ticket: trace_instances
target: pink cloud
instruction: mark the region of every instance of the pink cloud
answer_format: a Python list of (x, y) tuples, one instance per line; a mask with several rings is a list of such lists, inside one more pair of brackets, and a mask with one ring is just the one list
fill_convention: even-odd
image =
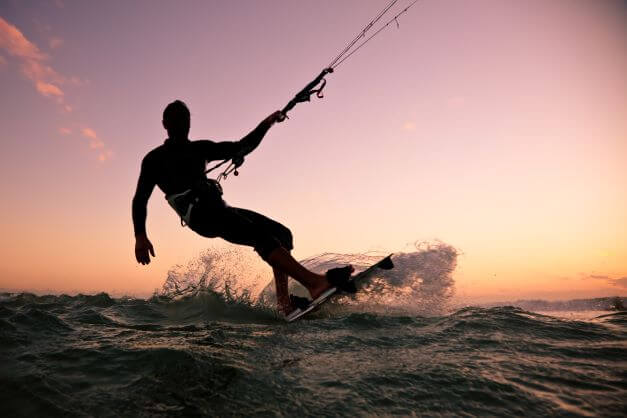
[(0, 55), (0, 67), (1, 67), (7, 64), (6, 58), (4, 58), (4, 57)]
[(103, 141), (102, 141), (94, 130), (88, 127), (81, 128), (81, 132), (89, 141), (89, 148), (99, 151), (98, 159), (102, 162), (107, 161), (113, 155), (112, 151), (108, 149)]
[(0, 46), (8, 51), (12, 55), (24, 59), (40, 61), (46, 59), (46, 55), (41, 52), (38, 47), (26, 39), (20, 30), (16, 27), (10, 24), (0, 16)]
[(89, 139), (89, 145), (91, 149), (100, 149), (100, 150), (105, 148), (105, 143), (101, 140), (93, 129), (86, 127), (81, 130), (81, 131), (84, 136)]
[(109, 150), (107, 150), (99, 154), (99, 158), (98, 156), (100, 162), (104, 162), (112, 158), (113, 156), (113, 152)]
[(60, 84), (65, 82), (65, 79), (61, 76), (50, 66), (46, 65), (42, 62), (36, 60), (26, 59), (21, 64), (22, 73), (28, 78), (36, 83), (39, 80), (43, 80), (56, 82)]
[(36, 83), (36, 87), (39, 92), (46, 97), (55, 96), (59, 97), (63, 97), (64, 94), (62, 90), (55, 85), (38, 80)]
[[(27, 39), (18, 28), (0, 17), (0, 50), (4, 50), (8, 56), (16, 58), (20, 65), (21, 73), (32, 82), (35, 88), (42, 96), (54, 99), (64, 112), (71, 113), (73, 109), (65, 100), (66, 95), (60, 86), (67, 84), (78, 86), (85, 84), (86, 82), (77, 77), (67, 77), (60, 74), (48, 64), (49, 56), (41, 51), (39, 47)], [(89, 147), (98, 151), (98, 159), (103, 162), (111, 158), (113, 152), (109, 150), (93, 129), (85, 127), (80, 130), (83, 136), (89, 140)], [(48, 45), (53, 49), (62, 45), (63, 40), (59, 38), (51, 38)], [(71, 129), (62, 127), (59, 131), (62, 135), (71, 135)], [(0, 66), (7, 62), (4, 57), (0, 55)]]
[(20, 30), (16, 27), (0, 17), (0, 49), (4, 49), (10, 56), (17, 58), (20, 64), (22, 74), (34, 83), (36, 90), (45, 97), (63, 97), (64, 95), (59, 86), (67, 81), (65, 77), (61, 75), (45, 62), (50, 58), (39, 49), (37, 45), (28, 40)]
[(84, 136), (90, 139), (96, 139), (98, 138), (97, 135), (93, 129), (86, 127), (82, 129), (82, 132)]

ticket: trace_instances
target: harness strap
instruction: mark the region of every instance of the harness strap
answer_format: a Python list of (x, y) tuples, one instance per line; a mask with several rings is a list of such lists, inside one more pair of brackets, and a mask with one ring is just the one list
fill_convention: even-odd
[[(181, 202), (181, 200), (187, 196), (193, 190), (189, 189), (181, 193), (166, 196), (166, 199), (170, 205), (177, 213), (180, 216), (181, 226), (185, 227), (189, 224), (191, 217), (191, 212), (195, 204), (198, 200), (198, 197), (191, 200)], [(185, 203), (187, 206), (185, 209)]]

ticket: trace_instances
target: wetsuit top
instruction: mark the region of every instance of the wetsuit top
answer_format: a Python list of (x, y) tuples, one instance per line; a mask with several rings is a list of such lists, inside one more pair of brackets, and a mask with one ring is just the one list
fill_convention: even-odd
[(207, 140), (200, 140), (196, 141), (167, 139), (164, 144), (150, 151), (143, 159), (136, 191), (132, 205), (132, 213), (135, 236), (146, 233), (145, 225), (147, 202), (156, 184), (167, 196), (176, 193), (181, 193), (189, 189), (197, 182), (206, 179), (205, 174), (206, 163), (210, 161), (227, 159), (237, 155), (246, 155), (257, 147), (270, 127), (263, 122), (241, 140), (236, 142), (215, 142)]

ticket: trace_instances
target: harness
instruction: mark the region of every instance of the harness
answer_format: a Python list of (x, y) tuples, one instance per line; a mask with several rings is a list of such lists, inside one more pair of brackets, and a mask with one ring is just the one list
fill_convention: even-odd
[(180, 216), (181, 226), (185, 227), (190, 223), (191, 213), (195, 203), (197, 203), (198, 199), (191, 196), (192, 189), (189, 189), (181, 193), (173, 194), (165, 197), (171, 207), (175, 210), (178, 215)]
[(209, 203), (214, 203), (214, 206), (219, 206), (223, 207), (225, 204), (221, 197), (223, 193), (222, 188), (217, 180), (207, 179), (205, 181), (199, 182), (196, 186), (179, 193), (167, 195), (166, 198), (169, 204), (176, 212), (179, 216), (181, 221), (181, 226), (185, 227), (190, 224), (192, 212), (193, 208), (202, 201)]

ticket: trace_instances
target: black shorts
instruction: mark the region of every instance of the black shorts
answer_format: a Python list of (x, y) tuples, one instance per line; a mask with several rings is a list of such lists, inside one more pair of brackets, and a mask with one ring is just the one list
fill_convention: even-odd
[(289, 250), (293, 250), (293, 238), (290, 230), (281, 224), (254, 211), (222, 205), (200, 205), (193, 208), (189, 225), (190, 229), (203, 236), (211, 238), (220, 237), (231, 243), (253, 247), (265, 261), (272, 251), (279, 247)]

